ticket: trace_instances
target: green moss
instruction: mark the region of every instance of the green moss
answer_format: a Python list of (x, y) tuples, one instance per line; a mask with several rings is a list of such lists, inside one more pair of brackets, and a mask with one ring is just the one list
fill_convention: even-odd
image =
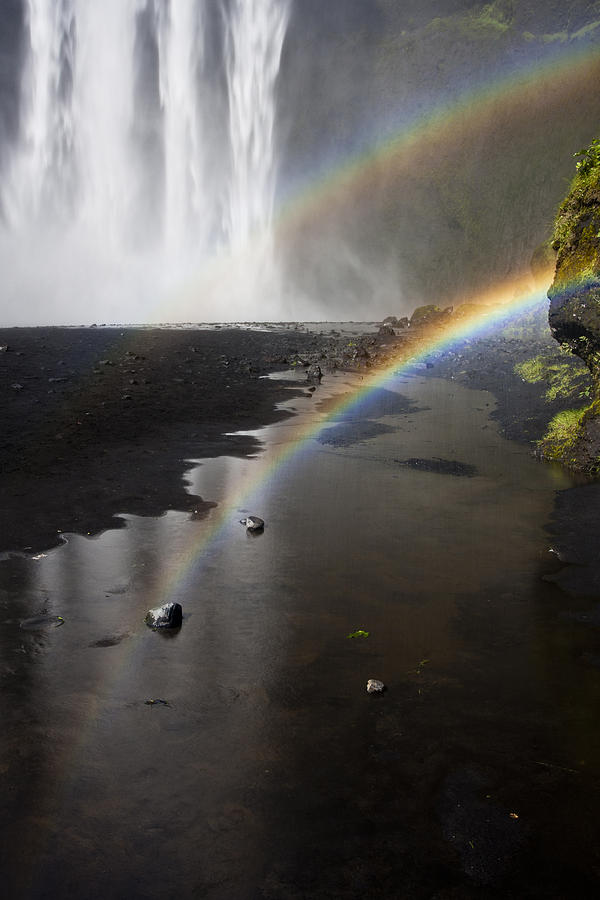
[(478, 13), (474, 14), (472, 18), (473, 22), (477, 27), (488, 28), (501, 32), (506, 32), (510, 26), (509, 20), (505, 12), (501, 9), (497, 3), (492, 3), (484, 6)]
[(544, 380), (546, 372), (545, 357), (538, 356), (515, 365), (514, 369), (515, 373), (528, 383), (536, 383)]
[(557, 359), (556, 355), (550, 356), (542, 354), (514, 366), (514, 372), (527, 383), (547, 383), (545, 399), (550, 402), (560, 399), (570, 399), (574, 400), (591, 396), (591, 380), (587, 369), (582, 362), (569, 354), (564, 361)]
[(583, 407), (578, 409), (568, 410), (557, 413), (551, 420), (544, 436), (539, 443), (540, 450), (546, 458), (556, 460), (566, 464), (570, 464), (578, 442), (583, 435), (583, 420), (590, 407)]
[(577, 160), (575, 177), (571, 185), (569, 194), (559, 208), (555, 221), (552, 246), (557, 252), (557, 271), (553, 290), (559, 290), (566, 285), (590, 283), (597, 279), (600, 272), (600, 140), (596, 139), (588, 146), (578, 151), (574, 156)]
[(424, 30), (424, 34), (442, 34), (446, 33), (460, 35), (465, 39), (469, 40), (502, 36), (511, 30), (514, 18), (502, 0), (497, 0), (478, 9), (460, 12), (447, 16), (434, 18), (427, 24)]
[(597, 20), (588, 24), (572, 34), (572, 38), (579, 39), (588, 36), (600, 27), (600, 20)]
[(568, 32), (565, 31), (551, 34), (545, 34), (541, 35), (541, 39), (542, 43), (546, 44), (555, 43), (562, 43), (567, 41), (569, 37)]
[(543, 44), (547, 44), (565, 43), (569, 41), (576, 41), (588, 38), (593, 35), (600, 26), (600, 19), (589, 23), (574, 32), (563, 31), (552, 33), (535, 34), (529, 31), (524, 31), (521, 35), (524, 40), (528, 42), (532, 42), (537, 41)]

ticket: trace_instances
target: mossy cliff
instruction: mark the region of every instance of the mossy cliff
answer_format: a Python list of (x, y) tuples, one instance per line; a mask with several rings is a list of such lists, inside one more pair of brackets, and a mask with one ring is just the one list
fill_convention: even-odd
[(560, 460), (573, 468), (595, 474), (600, 472), (600, 140), (595, 140), (586, 148), (578, 153), (577, 172), (568, 195), (559, 208), (554, 227), (553, 247), (557, 254), (555, 279), (548, 293), (550, 299), (549, 322), (554, 337), (564, 346), (581, 358), (589, 368), (592, 377), (591, 404), (583, 409), (573, 410), (570, 416), (548, 432), (542, 444), (543, 454)]

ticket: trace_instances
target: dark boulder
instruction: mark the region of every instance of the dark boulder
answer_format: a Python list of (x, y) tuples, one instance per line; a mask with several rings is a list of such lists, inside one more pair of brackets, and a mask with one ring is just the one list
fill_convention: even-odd
[(250, 515), (240, 521), (241, 524), (245, 525), (247, 531), (256, 533), (264, 530), (265, 522), (259, 516)]
[(429, 304), (423, 306), (417, 307), (414, 311), (410, 319), (410, 323), (411, 327), (426, 325), (428, 325), (439, 322), (444, 316), (444, 312), (441, 308), (434, 304)]
[(170, 628), (179, 628), (182, 624), (182, 608), (179, 603), (169, 602), (161, 606), (150, 610), (146, 614), (145, 621), (148, 626), (155, 629)]

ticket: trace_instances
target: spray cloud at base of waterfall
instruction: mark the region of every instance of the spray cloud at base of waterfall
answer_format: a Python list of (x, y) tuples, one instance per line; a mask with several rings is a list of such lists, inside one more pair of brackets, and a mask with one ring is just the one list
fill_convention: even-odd
[(109, 0), (100, 5), (79, 0), (25, 0), (25, 48), (21, 78), (20, 133), (0, 178), (0, 261), (12, 325), (91, 320), (139, 321), (257, 318), (268, 310), (276, 317), (279, 285), (272, 235), (277, 168), (276, 84), (291, 0), (223, 0), (210, 5), (197, 0)]

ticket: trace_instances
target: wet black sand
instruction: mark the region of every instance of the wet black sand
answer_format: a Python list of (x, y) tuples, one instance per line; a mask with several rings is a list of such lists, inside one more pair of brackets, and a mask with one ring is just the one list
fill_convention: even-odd
[[(182, 638), (198, 640), (198, 680), (188, 686), (185, 672), (174, 668), (167, 707), (147, 707), (150, 688), (132, 673), (123, 697), (95, 696), (94, 671), (127, 645), (128, 638), (75, 623), (79, 599), (75, 590), (70, 623), (47, 635), (21, 629), (25, 652), (7, 660), (22, 677), (7, 676), (5, 719), (12, 757), (4, 778), (5, 810), (24, 817), (30, 830), (11, 831), (10, 815), (2, 816), (5, 873), (10, 897), (27, 896), (28, 860), (39, 857), (38, 831), (51, 836), (43, 848), (43, 877), (28, 896), (82, 898), (98, 891), (105, 897), (169, 896), (290, 900), (396, 897), (419, 900), (594, 897), (600, 878), (593, 828), (598, 806), (598, 736), (594, 718), (600, 650), (592, 601), (573, 603), (544, 577), (563, 565), (545, 554), (514, 586), (502, 544), (497, 547), (497, 576), (482, 598), (456, 593), (451, 576), (434, 611), (405, 596), (420, 584), (405, 584), (403, 551), (373, 567), (382, 594), (359, 582), (363, 561), (379, 559), (372, 535), (365, 534), (339, 573), (322, 562), (322, 582), (302, 596), (283, 572), (272, 570), (267, 599), (258, 573), (246, 570), (243, 581), (201, 587), (201, 604), (233, 610), (228, 623), (238, 654), (189, 620)], [(287, 365), (295, 352), (318, 352), (321, 339), (303, 335), (187, 332), (125, 333), (59, 330), (46, 333), (4, 332), (0, 340), (13, 348), (1, 358), (8, 412), (3, 461), (4, 549), (11, 546), (11, 513), (20, 530), (15, 547), (56, 542), (56, 529), (86, 532), (106, 527), (115, 511), (156, 515), (167, 507), (203, 510), (202, 502), (183, 493), (184, 458), (257, 451), (253, 439), (223, 437), (224, 431), (276, 420), (272, 402), (290, 396), (288, 387), (256, 378), (260, 372)], [(504, 429), (518, 429), (525, 407), (540, 417), (547, 414), (536, 386), (519, 387), (502, 341), (490, 353), (474, 346), (418, 372), (424, 378), (440, 374), (478, 388), (476, 362), (465, 367), (464, 354), (482, 354), (480, 376), (498, 384), (498, 416)], [(95, 712), (92, 729), (94, 754), (60, 760), (72, 766), (78, 789), (60, 797), (63, 817), (39, 803), (36, 791), (52, 793), (56, 746), (79, 746), (77, 724), (84, 699)], [(336, 509), (320, 511), (326, 519), (311, 523), (311, 552), (304, 554), (300, 529), (279, 505), (277, 513), (295, 538), (286, 541), (288, 564), (310, 570), (336, 539)], [(454, 478), (451, 455), (432, 452), (430, 471), (423, 453), (398, 455), (396, 468), (467, 490), (477, 478)], [(386, 662), (402, 672), (382, 699), (364, 695), (362, 668), (379, 675)], [(564, 505), (570, 548), (580, 548), (576, 529), (583, 498), (594, 493), (586, 486), (557, 494), (574, 500)], [(244, 729), (222, 733), (221, 716), (244, 723), (265, 706), (258, 756)], [(449, 594), (451, 652), (428, 652)], [(253, 639), (266, 666), (256, 685), (243, 666)], [(390, 433), (363, 429), (359, 421), (347, 423), (359, 445)], [(191, 769), (159, 750), (176, 748), (185, 759), (191, 741), (199, 750)], [(374, 630), (365, 643), (343, 640), (349, 629), (366, 624)], [(449, 536), (435, 519), (431, 545), (442, 554)], [(138, 826), (128, 805), (131, 794), (146, 791)], [(260, 630), (264, 601), (276, 626), (268, 639)], [(181, 667), (177, 642), (154, 652)], [(352, 433), (340, 445), (324, 444), (325, 452), (353, 450)], [(146, 743), (131, 742), (145, 714)], [(182, 815), (164, 821), (176, 793)], [(102, 796), (107, 773), (122, 790)], [(70, 661), (80, 668), (81, 685), (70, 683)], [(225, 666), (212, 682), (211, 653)], [(438, 560), (427, 559), (422, 580), (430, 579)], [(64, 692), (45, 695), (49, 676)], [(104, 837), (111, 854), (103, 857), (102, 825), (114, 829)], [(53, 634), (67, 647), (62, 665)], [(278, 537), (275, 526), (253, 548)], [(386, 403), (366, 413), (386, 417)], [(117, 596), (124, 606), (147, 599)], [(355, 480), (349, 493), (370, 492)], [(77, 643), (78, 628), (87, 635), (83, 650)], [(240, 676), (229, 682), (228, 659)], [(530, 355), (530, 347), (514, 345), (516, 354)], [(424, 614), (425, 629), (409, 629)], [(207, 794), (192, 794), (199, 778)], [(425, 407), (399, 404), (407, 414)], [(243, 763), (229, 771), (225, 759)], [(28, 777), (13, 781), (13, 768)], [(249, 552), (240, 543), (233, 556)]]
[[(254, 438), (228, 434), (271, 423), (284, 415), (274, 409), (276, 403), (290, 397), (290, 387), (259, 376), (294, 365), (318, 360), (323, 369), (339, 367), (363, 371), (367, 377), (420, 337), (412, 332), (390, 337), (367, 334), (363, 338), (303, 332), (301, 328), (278, 332), (231, 329), (21, 328), (0, 330), (0, 371), (2, 426), (0, 437), (0, 551), (36, 551), (57, 545), (63, 532), (93, 533), (119, 525), (118, 513), (157, 515), (167, 509), (204, 510), (203, 498), (189, 496), (182, 482), (187, 460), (224, 454), (247, 455), (258, 451)], [(541, 436), (551, 415), (570, 404), (558, 401), (548, 405), (543, 398), (544, 385), (525, 384), (513, 373), (515, 363), (554, 346), (549, 332), (520, 340), (502, 336), (482, 341), (467, 341), (453, 351), (432, 356), (428, 374), (454, 379), (469, 386), (490, 390), (498, 400), (497, 416), (507, 437), (532, 444)], [(334, 440), (344, 439), (339, 429)]]
[(166, 509), (204, 510), (203, 500), (184, 492), (185, 459), (221, 455), (247, 455), (258, 451), (253, 437), (227, 436), (228, 432), (253, 429), (281, 418), (274, 404), (290, 397), (290, 388), (258, 377), (277, 368), (286, 368), (300, 354), (320, 347), (321, 337), (298, 332), (276, 334), (254, 331), (85, 328), (0, 329), (0, 346), (9, 346), (0, 356), (0, 396), (2, 400), (2, 427), (0, 435), (0, 551), (42, 550), (58, 544), (62, 532), (94, 533), (119, 524), (115, 514), (159, 515)]

